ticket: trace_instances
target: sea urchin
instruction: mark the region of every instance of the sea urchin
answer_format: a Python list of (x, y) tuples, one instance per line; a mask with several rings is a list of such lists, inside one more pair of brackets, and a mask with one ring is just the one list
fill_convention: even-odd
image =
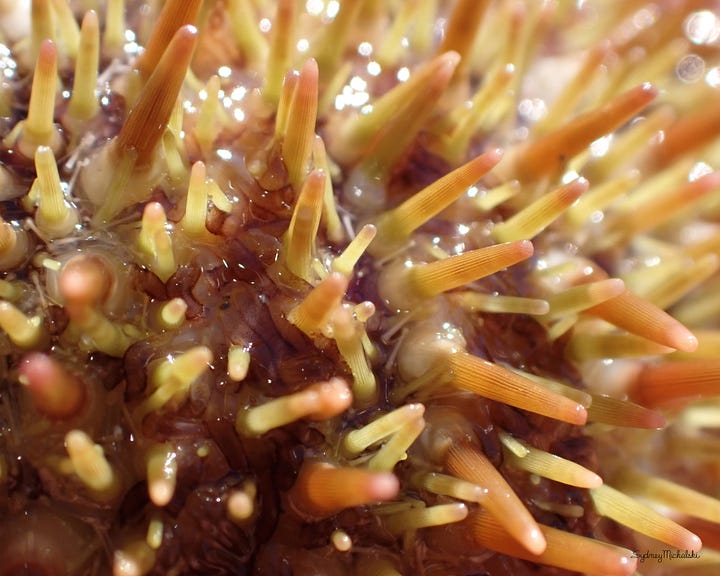
[(720, 560), (718, 480), (720, 277), (720, 144), (720, 10), (712, 0), (497, 0), (25, 0), (0, 0), (1, 150), (0, 299), (0, 576), (38, 575), (476, 575), (585, 573), (603, 575), (715, 573)]

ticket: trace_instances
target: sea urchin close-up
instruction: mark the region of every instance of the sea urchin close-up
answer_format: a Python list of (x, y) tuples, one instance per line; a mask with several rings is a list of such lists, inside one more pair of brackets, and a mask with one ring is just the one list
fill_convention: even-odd
[(710, 0), (0, 0), (0, 576), (287, 575), (295, 576), (689, 575), (720, 572), (720, 205), (720, 31), (720, 5)]

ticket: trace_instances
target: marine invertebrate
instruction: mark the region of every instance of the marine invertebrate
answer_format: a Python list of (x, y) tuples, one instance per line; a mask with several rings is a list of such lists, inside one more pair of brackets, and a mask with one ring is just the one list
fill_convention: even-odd
[(720, 505), (712, 496), (716, 476), (717, 316), (717, 111), (711, 105), (716, 95), (719, 16), (710, 1), (568, 3), (459, 0), (446, 7), (435, 1), (241, 1), (92, 2), (0, 3), (0, 26), (7, 37), (1, 105), (4, 116), (0, 305), (4, 365), (0, 447), (0, 574), (407, 574), (633, 573), (644, 553), (678, 548), (692, 557), (642, 569), (714, 570), (712, 550), (695, 559), (702, 538), (713, 548)]

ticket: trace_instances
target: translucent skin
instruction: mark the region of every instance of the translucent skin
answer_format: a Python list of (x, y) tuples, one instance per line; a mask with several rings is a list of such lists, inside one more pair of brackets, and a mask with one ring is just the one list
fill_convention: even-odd
[[(632, 574), (637, 563), (631, 551), (677, 546), (697, 550), (720, 517), (720, 503), (709, 496), (717, 482), (716, 340), (719, 227), (716, 184), (718, 113), (696, 114), (716, 100), (719, 15), (711, 2), (586, 2), (581, 6), (528, 2), (307, 2), (259, 0), (128, 2), (124, 17), (92, 2), (36, 0), (23, 8), (0, 0), (0, 29), (12, 40), (21, 24), (31, 30), (30, 41), (9, 40), (0, 89), (3, 234), (0, 240), (0, 350), (5, 368), (0, 385), (0, 575), (289, 574), (564, 574), (566, 569)], [(570, 460), (580, 469), (554, 462), (556, 477), (583, 477), (585, 488), (545, 478), (541, 466), (519, 465), (525, 446)], [(99, 51), (96, 91), (75, 84), (78, 44)], [(598, 480), (671, 511), (665, 517), (624, 502)], [(66, 200), (42, 207), (71, 230), (59, 235), (38, 206), (59, 183)], [(343, 252), (365, 224), (368, 238)]]

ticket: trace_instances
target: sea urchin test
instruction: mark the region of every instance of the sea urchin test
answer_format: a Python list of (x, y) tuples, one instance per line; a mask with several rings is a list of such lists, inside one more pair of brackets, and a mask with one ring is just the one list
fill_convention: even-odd
[(0, 576), (287, 575), (389, 576), (715, 574), (720, 568), (720, 441), (720, 172), (720, 8), (712, 0), (496, 0), (0, 0), (0, 355)]

